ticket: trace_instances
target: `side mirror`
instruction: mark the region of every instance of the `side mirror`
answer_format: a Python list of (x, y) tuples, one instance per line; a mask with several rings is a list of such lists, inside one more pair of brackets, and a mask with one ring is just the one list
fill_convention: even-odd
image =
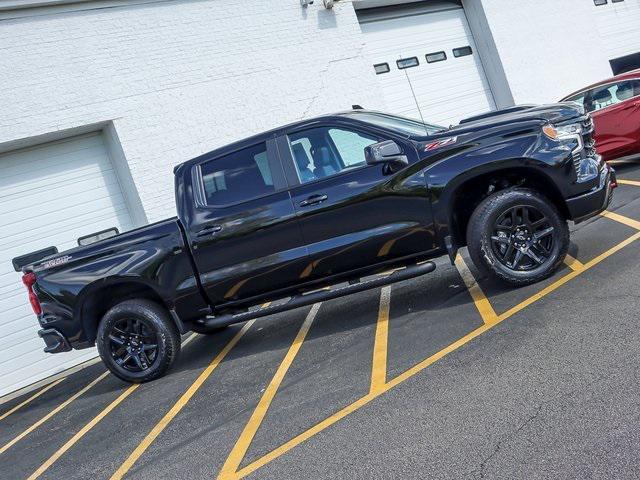
[(402, 154), (402, 149), (397, 143), (392, 140), (382, 141), (365, 147), (365, 158), (368, 165), (387, 164), (392, 164), (395, 166), (405, 166), (409, 164), (407, 156)]

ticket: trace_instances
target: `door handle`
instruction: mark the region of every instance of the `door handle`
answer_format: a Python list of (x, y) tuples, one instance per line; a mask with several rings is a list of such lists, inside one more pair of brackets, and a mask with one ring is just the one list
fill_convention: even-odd
[(299, 206), (302, 207), (310, 206), (318, 204), (323, 202), (327, 200), (328, 196), (325, 194), (320, 194), (318, 195), (313, 195), (309, 197), (305, 200), (299, 203)]
[(213, 225), (204, 228), (197, 233), (196, 236), (198, 237), (202, 237), (209, 236), (221, 231), (223, 226), (219, 225)]

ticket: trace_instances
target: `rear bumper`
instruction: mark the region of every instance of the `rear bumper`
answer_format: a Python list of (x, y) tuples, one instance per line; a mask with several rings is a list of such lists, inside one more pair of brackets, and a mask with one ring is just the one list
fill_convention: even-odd
[(575, 223), (579, 223), (600, 213), (606, 209), (612, 200), (613, 193), (613, 189), (616, 185), (616, 179), (615, 172), (606, 162), (600, 174), (598, 185), (591, 190), (578, 196), (570, 198), (566, 200), (567, 206), (572, 219)]
[(46, 345), (44, 349), (45, 353), (57, 353), (64, 352), (72, 350), (72, 348), (67, 340), (60, 332), (55, 329), (44, 329), (38, 331), (38, 335), (43, 339)]

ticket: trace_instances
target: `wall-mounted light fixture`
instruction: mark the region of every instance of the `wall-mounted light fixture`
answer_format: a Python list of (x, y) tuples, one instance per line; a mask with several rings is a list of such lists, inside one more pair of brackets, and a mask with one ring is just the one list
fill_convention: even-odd
[[(323, 5), (325, 9), (332, 9), (334, 5), (334, 0), (323, 0)], [(300, 2), (301, 6), (305, 8), (314, 3), (314, 0), (300, 0)]]

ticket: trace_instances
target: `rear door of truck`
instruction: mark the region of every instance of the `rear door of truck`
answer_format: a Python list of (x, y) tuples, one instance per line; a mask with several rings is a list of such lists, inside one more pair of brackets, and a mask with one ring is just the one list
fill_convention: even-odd
[(194, 188), (194, 204), (192, 218), (188, 218), (184, 223), (204, 290), (213, 306), (231, 302), (238, 302), (270, 292), (295, 286), (307, 264), (308, 256), (301, 234), (273, 138), (264, 138), (238, 148), (225, 151), (192, 167), (191, 177)]

